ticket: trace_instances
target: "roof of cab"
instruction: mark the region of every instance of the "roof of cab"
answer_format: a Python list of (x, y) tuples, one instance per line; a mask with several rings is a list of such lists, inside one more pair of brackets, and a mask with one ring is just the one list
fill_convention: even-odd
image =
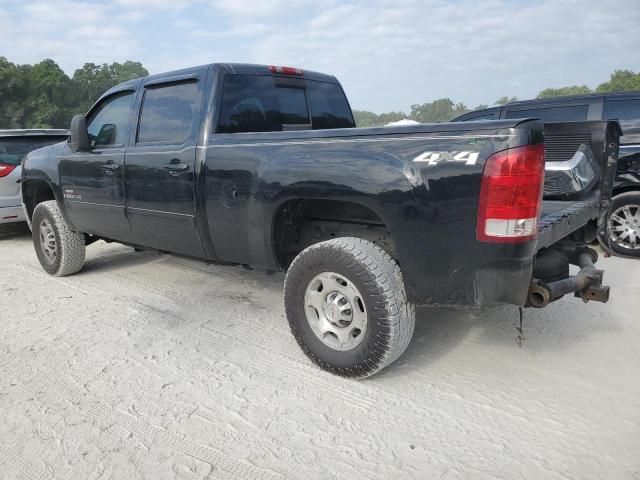
[[(163, 78), (176, 77), (192, 73), (196, 70), (204, 70), (212, 66), (224, 69), (227, 73), (236, 74), (263, 75), (267, 75), (287, 77), (292, 77), (290, 75), (274, 73), (269, 70), (269, 65), (239, 63), (213, 63), (155, 74), (127, 81), (117, 85), (104, 92), (100, 99), (106, 96), (119, 91), (136, 89), (141, 82), (145, 80), (160, 80)], [(300, 69), (303, 73), (298, 78), (335, 83), (339, 83), (335, 76), (334, 76), (304, 69)]]
[(611, 100), (632, 98), (636, 98), (640, 97), (640, 91), (626, 91), (624, 92), (599, 92), (577, 95), (566, 95), (554, 97), (540, 98), (525, 100), (520, 100), (507, 103), (507, 104), (503, 106), (512, 107), (552, 103), (569, 103), (582, 100), (588, 101), (590, 100), (611, 99)]
[[(227, 70), (228, 73), (261, 75), (269, 75), (282, 76), (286, 77), (291, 75), (274, 73), (270, 69), (270, 65), (236, 63), (235, 63), (217, 63), (216, 65)], [(299, 68), (302, 73), (299, 78), (336, 83), (338, 82), (335, 76)]]

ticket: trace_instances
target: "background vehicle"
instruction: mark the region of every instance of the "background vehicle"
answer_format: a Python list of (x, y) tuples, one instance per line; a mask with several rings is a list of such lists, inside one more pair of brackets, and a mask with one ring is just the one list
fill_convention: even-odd
[(68, 131), (53, 129), (29, 129), (27, 130), (0, 130), (0, 224), (24, 221), (26, 218), (22, 207), (21, 184), (21, 165), (23, 157), (32, 150), (46, 146), (66, 140), (68, 136)]
[[(286, 269), (285, 308), (292, 332), (305, 353), (321, 367), (343, 376), (366, 377), (392, 363), (404, 352), (413, 334), (416, 304), (478, 308), (502, 303), (542, 307), (572, 291), (586, 300), (608, 300), (608, 287), (601, 286), (602, 272), (593, 268), (598, 256), (581, 242), (591, 234), (583, 229), (601, 216), (602, 206), (610, 196), (618, 146), (619, 127), (614, 121), (547, 125), (528, 119), (356, 129), (344, 91), (333, 76), (286, 67), (232, 64), (214, 64), (127, 81), (105, 93), (87, 115), (72, 120), (70, 142), (34, 151), (25, 159), (23, 200), (32, 222), (35, 249), (43, 269), (54, 275), (69, 275), (82, 269), (86, 245), (99, 238), (216, 262), (247, 264), (267, 270)], [(547, 162), (556, 162), (555, 149), (572, 149), (579, 157), (576, 165), (557, 164), (555, 184), (558, 190), (580, 169), (580, 182), (570, 182), (561, 197), (542, 202), (545, 135), (547, 139)], [(570, 262), (581, 268), (577, 276), (569, 276)]]
[[(538, 118), (545, 122), (555, 122), (597, 120), (619, 120), (623, 134), (620, 141), (620, 150), (611, 208), (599, 234), (602, 243), (617, 254), (640, 258), (640, 92), (625, 92), (621, 93), (593, 94), (513, 102), (503, 106), (474, 111), (458, 117), (452, 121), (475, 121), (532, 117)], [(573, 152), (559, 153), (569, 160)]]

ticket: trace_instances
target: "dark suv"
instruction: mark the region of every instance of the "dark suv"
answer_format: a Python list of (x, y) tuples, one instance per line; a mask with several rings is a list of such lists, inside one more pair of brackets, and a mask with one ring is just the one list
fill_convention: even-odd
[[(606, 229), (599, 232), (599, 238), (617, 254), (640, 258), (640, 91), (620, 93), (594, 94), (530, 100), (514, 102), (502, 106), (473, 111), (458, 117), (452, 121), (477, 121), (534, 117), (548, 123), (557, 122), (595, 120), (619, 120), (623, 133), (620, 143), (620, 154), (614, 188), (614, 195), (606, 224)], [(573, 153), (569, 151), (568, 158)]]

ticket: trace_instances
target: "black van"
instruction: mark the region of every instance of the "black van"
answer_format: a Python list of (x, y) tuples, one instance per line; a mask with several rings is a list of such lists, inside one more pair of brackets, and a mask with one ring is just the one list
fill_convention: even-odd
[(614, 187), (614, 195), (606, 224), (608, 229), (600, 233), (601, 240), (617, 254), (640, 258), (640, 92), (626, 92), (622, 93), (601, 93), (512, 102), (505, 105), (473, 111), (455, 118), (453, 122), (470, 121), (479, 121), (533, 117), (538, 118), (548, 123), (553, 122), (596, 120), (619, 120), (623, 133), (620, 143), (620, 151), (617, 172)]

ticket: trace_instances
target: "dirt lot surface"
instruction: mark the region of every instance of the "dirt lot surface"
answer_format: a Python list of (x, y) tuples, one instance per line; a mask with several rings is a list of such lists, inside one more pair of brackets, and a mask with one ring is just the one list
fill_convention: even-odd
[(506, 308), (480, 313), (420, 310), (413, 343), (402, 360), (378, 376), (363, 382), (344, 380), (317, 370), (299, 350), (290, 334), (282, 306), (283, 274), (268, 275), (235, 267), (210, 266), (176, 257), (137, 252), (119, 245), (99, 243), (89, 247), (85, 271), (68, 278), (50, 278), (40, 269), (26, 229), (0, 227), (0, 479), (266, 479), (531, 478), (584, 478), (595, 479), (640, 478), (640, 262), (607, 257), (599, 263), (613, 292), (609, 304), (587, 304), (568, 297), (542, 311), (525, 310), (523, 346), (517, 344), (518, 309)]

